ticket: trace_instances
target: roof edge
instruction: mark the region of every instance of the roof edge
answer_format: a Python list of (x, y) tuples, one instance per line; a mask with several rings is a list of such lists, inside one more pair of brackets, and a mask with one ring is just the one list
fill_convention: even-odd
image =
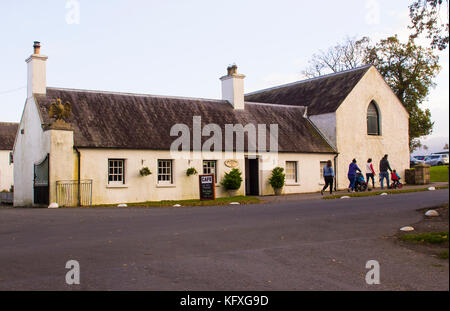
[(228, 101), (227, 100), (217, 99), (203, 98), (176, 96), (161, 95), (147, 94), (137, 93), (121, 92), (109, 91), (99, 90), (77, 89), (70, 88), (52, 87), (47, 87), (47, 89), (52, 90), (70, 91), (77, 92), (85, 92), (89, 93), (108, 94), (118, 95), (131, 96), (146, 97), (161, 98), (166, 98), (184, 100), (197, 100), (215, 102), (220, 102), (227, 103)]
[(367, 70), (373, 66), (372, 64), (368, 64), (366, 65), (351, 69), (333, 73), (328, 74), (312, 78), (297, 81), (268, 88), (244, 94), (244, 96), (249, 96), (273, 90), (296, 85), (309, 82), (327, 78), (360, 70), (364, 69), (368, 69)]

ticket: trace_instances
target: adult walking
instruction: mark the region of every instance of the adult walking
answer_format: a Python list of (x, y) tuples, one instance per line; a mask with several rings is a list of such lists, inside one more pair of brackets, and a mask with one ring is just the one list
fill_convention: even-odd
[(333, 183), (335, 174), (333, 169), (331, 160), (329, 160), (328, 162), (327, 160), (327, 164), (323, 169), (323, 176), (325, 181), (325, 185), (321, 191), (322, 196), (324, 192), (328, 187), (329, 185), (330, 189), (330, 194), (334, 193), (333, 192)]
[(348, 178), (350, 182), (348, 190), (348, 192), (354, 192), (355, 189), (356, 173), (359, 172), (361, 173), (361, 169), (358, 167), (356, 159), (352, 159), (354, 160), (350, 163), (348, 173)]
[(375, 188), (375, 178), (374, 178), (376, 174), (373, 165), (372, 160), (373, 159), (369, 158), (366, 164), (366, 179), (368, 186), (371, 178), (372, 182), (373, 188)]
[(387, 187), (388, 189), (390, 184), (389, 177), (389, 173), (388, 171), (392, 172), (388, 159), (388, 155), (386, 154), (380, 161), (379, 169), (380, 171), (380, 179), (381, 189), (384, 189), (384, 179), (386, 179), (387, 183)]

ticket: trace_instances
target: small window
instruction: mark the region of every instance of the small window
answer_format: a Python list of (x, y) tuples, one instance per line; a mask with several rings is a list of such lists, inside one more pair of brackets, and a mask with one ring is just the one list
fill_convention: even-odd
[(286, 164), (286, 179), (287, 183), (297, 183), (298, 181), (298, 177), (297, 179), (298, 173), (297, 166), (297, 162), (293, 161), (287, 161)]
[(328, 162), (326, 161), (321, 161), (320, 164), (320, 175), (319, 177), (321, 181), (323, 179), (323, 175), (324, 169), (327, 165)]
[(217, 161), (215, 160), (204, 160), (203, 163), (203, 174), (214, 174), (215, 178), (215, 182), (217, 183)]
[(125, 184), (125, 160), (123, 159), (109, 159), (108, 162), (108, 184)]
[(14, 163), (13, 156), (13, 152), (10, 152), (9, 155), (9, 163), (10, 165)]
[(173, 182), (172, 160), (158, 160), (158, 183), (163, 184), (172, 184)]
[(367, 127), (368, 135), (370, 135), (379, 136), (380, 134), (379, 112), (377, 107), (374, 101), (372, 101), (369, 106), (367, 112)]

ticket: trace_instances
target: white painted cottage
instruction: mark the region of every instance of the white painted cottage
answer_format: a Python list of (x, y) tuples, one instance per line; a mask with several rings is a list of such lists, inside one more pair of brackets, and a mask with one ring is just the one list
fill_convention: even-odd
[(9, 192), (13, 184), (13, 153), (12, 153), (14, 141), (18, 127), (18, 123), (0, 122), (0, 192)]
[[(244, 180), (239, 195), (271, 195), (274, 191), (267, 182), (272, 169), (278, 165), (286, 169), (286, 185), (283, 190), (284, 194), (314, 192), (320, 190), (323, 185), (321, 170), (326, 161), (331, 160), (335, 163), (337, 173), (336, 180), (339, 188), (347, 188), (347, 166), (353, 158), (357, 158), (362, 167), (368, 157), (373, 158), (376, 164), (386, 152), (390, 157), (391, 166), (403, 174), (409, 163), (408, 132), (408, 115), (401, 103), (374, 67), (370, 66), (277, 87), (244, 95), (244, 76), (237, 73), (236, 67), (229, 67), (227, 75), (221, 78), (223, 100), (160, 96), (46, 87), (46, 56), (40, 54), (40, 44), (35, 42), (35, 52), (26, 61), (28, 65), (28, 85), (27, 98), (14, 148), (15, 174), (14, 206), (46, 205), (55, 202), (61, 205), (92, 205), (199, 198), (198, 177), (186, 175), (187, 169), (193, 167), (201, 174), (216, 174), (216, 192), (218, 197), (227, 195), (219, 183), (225, 173), (235, 166), (242, 171)], [(226, 125), (255, 127), (259, 132), (271, 125), (276, 125), (278, 139), (275, 151), (271, 143), (272, 133), (265, 139), (252, 140), (249, 131), (245, 131), (245, 149), (228, 149), (221, 144), (226, 141)], [(180, 132), (172, 132), (175, 124), (183, 124), (190, 132), (189, 148), (174, 155), (170, 149)], [(70, 102), (71, 112), (66, 122), (56, 122), (49, 115), (50, 108), (59, 98), (62, 103)], [(209, 148), (206, 153), (204, 147), (208, 143), (214, 128), (220, 132), (220, 149)], [(140, 170), (146, 166), (153, 174), (141, 177)], [(233, 144), (237, 143), (237, 136), (232, 136)]]

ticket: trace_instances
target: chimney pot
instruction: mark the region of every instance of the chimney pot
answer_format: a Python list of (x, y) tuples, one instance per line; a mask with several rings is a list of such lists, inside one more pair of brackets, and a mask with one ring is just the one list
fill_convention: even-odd
[(40, 54), (40, 48), (41, 46), (39, 41), (34, 41), (33, 47), (34, 49), (34, 54)]

